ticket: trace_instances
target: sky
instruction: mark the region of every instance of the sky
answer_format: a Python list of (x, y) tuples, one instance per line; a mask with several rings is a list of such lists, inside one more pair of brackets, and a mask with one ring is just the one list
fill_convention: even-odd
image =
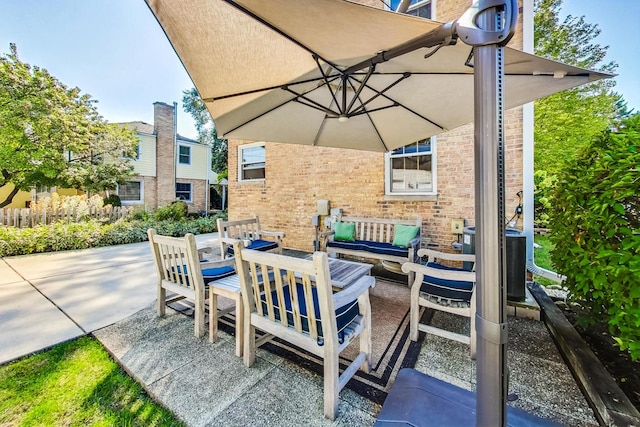
[[(159, 25), (143, 0), (0, 0), (2, 15), (0, 19), (0, 53), (7, 54), (11, 41), (17, 44), (19, 57), (22, 61), (45, 68), (67, 86), (76, 86), (99, 101), (96, 108), (110, 122), (142, 121), (153, 123), (153, 103), (158, 101), (170, 104), (178, 102), (178, 131), (181, 135), (193, 138), (197, 136), (193, 120), (182, 108), (182, 92), (194, 86)], [(614, 60), (619, 64), (616, 91), (624, 96), (630, 109), (640, 110), (640, 62), (633, 39), (624, 35), (632, 34), (640, 15), (640, 0), (564, 0), (561, 15), (586, 16), (587, 22), (597, 24), (602, 31), (596, 42), (610, 47), (605, 61)]]

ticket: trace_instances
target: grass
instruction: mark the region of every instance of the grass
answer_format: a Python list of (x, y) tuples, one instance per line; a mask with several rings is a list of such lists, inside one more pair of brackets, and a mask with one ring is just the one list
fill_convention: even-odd
[(0, 367), (0, 426), (47, 426), (51, 425), (80, 426), (184, 426), (170, 411), (155, 403), (141, 386), (123, 372), (97, 340), (86, 336)]
[[(539, 235), (534, 235), (534, 242), (540, 245), (542, 247), (534, 249), (534, 261), (537, 266), (553, 271), (554, 269), (553, 265), (551, 261), (550, 254), (554, 247), (547, 236)], [(535, 280), (539, 283), (544, 286), (552, 285), (557, 283), (553, 281), (539, 276), (535, 276)]]

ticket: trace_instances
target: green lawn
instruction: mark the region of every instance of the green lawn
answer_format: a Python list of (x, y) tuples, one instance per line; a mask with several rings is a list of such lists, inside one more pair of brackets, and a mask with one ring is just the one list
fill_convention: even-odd
[[(534, 249), (534, 261), (537, 266), (550, 270), (555, 271), (550, 258), (550, 252), (554, 247), (547, 236), (539, 235), (534, 235), (534, 242), (540, 245), (542, 247)], [(538, 276), (534, 275), (534, 279), (539, 283), (544, 286), (552, 285), (557, 283), (551, 280)]]
[(97, 340), (86, 337), (55, 346), (51, 349), (0, 367), (0, 426), (50, 426), (54, 425), (77, 426), (184, 426), (171, 412), (155, 403), (145, 392), (141, 386), (123, 372)]

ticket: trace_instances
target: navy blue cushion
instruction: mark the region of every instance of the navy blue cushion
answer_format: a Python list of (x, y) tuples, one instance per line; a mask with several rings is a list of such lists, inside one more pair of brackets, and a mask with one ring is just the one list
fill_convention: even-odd
[[(220, 267), (202, 269), (203, 280), (205, 285), (212, 281), (216, 280), (236, 274), (234, 267), (230, 266), (224, 266)], [(178, 266), (176, 269), (178, 273), (184, 268), (184, 274), (188, 276), (188, 271), (187, 266), (183, 266), (182, 268)]]
[[(338, 336), (340, 343), (343, 343), (344, 333), (344, 329), (360, 314), (357, 299), (335, 311), (337, 324)], [(309, 332), (309, 328), (304, 290), (302, 284), (296, 283), (297, 289), (299, 311), (302, 317), (302, 328), (305, 332)], [(316, 287), (312, 287), (312, 295), (317, 328), (319, 337), (318, 344), (323, 346), (323, 335), (322, 326), (320, 320), (320, 314), (317, 291)], [(283, 288), (285, 306), (288, 324), (293, 325), (292, 303), (289, 284)], [(280, 320), (279, 302), (275, 289), (271, 294), (274, 307), (275, 319)], [(263, 312), (267, 314), (266, 294), (261, 295)]]
[[(428, 294), (448, 299), (454, 301), (459, 301), (470, 302), (473, 288), (473, 282), (450, 280), (441, 279), (429, 276), (425, 276), (421, 287), (421, 291)], [(429, 262), (426, 266), (439, 269), (453, 271), (461, 271), (468, 272), (468, 270), (445, 266), (439, 263)]]
[[(266, 251), (278, 248), (277, 242), (270, 241), (258, 239), (253, 241), (245, 248), (261, 251)], [(233, 246), (229, 245), (227, 252), (230, 256), (234, 254)]]
[(327, 242), (329, 247), (335, 247), (352, 250), (365, 251), (373, 253), (402, 257), (408, 257), (408, 248), (401, 247), (392, 245), (391, 243), (360, 240), (355, 240), (354, 242), (336, 241)]
[(230, 266), (224, 266), (220, 267), (202, 269), (202, 273), (205, 285), (210, 282), (216, 280), (236, 274), (234, 267)]

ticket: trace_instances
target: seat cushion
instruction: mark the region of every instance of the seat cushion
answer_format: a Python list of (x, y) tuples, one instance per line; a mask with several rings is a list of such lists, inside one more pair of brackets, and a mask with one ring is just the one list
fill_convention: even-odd
[[(357, 299), (335, 311), (338, 334), (338, 338), (341, 344), (344, 338), (344, 330), (359, 314), (359, 309)], [(305, 332), (309, 333), (309, 326), (307, 314), (306, 302), (302, 284), (298, 283), (297, 285), (298, 305), (298, 309), (302, 318), (302, 328)], [(320, 318), (320, 314), (317, 291), (315, 285), (312, 289), (313, 305), (316, 319), (316, 325), (319, 337), (318, 344), (323, 346), (323, 332)], [(290, 286), (283, 287), (285, 310), (286, 308), (287, 322), (293, 326), (292, 302), (291, 299)], [(272, 291), (272, 299), (274, 306), (275, 317), (279, 322), (280, 318), (279, 302), (276, 291)], [(263, 312), (267, 314), (266, 294), (261, 295)]]
[(408, 248), (396, 246), (390, 243), (361, 240), (355, 240), (354, 242), (332, 241), (328, 242), (327, 246), (351, 250), (371, 252), (372, 253), (381, 254), (406, 258), (408, 257)]
[[(236, 274), (234, 267), (230, 266), (223, 266), (219, 267), (202, 269), (203, 281), (205, 285), (212, 281), (216, 280)], [(183, 266), (182, 268), (178, 266), (176, 269), (180, 274), (184, 269), (184, 274), (188, 276), (188, 271), (187, 266)]]
[[(246, 248), (261, 251), (266, 251), (278, 248), (278, 244), (276, 242), (265, 240), (257, 239), (252, 241)], [(234, 254), (233, 246), (229, 246), (227, 252), (230, 256)]]
[[(442, 279), (429, 276), (425, 276), (421, 288), (421, 292), (455, 301), (459, 301), (470, 302), (474, 284), (473, 282), (450, 280)], [(468, 272), (468, 270), (446, 266), (433, 262), (428, 262), (426, 266), (443, 270)]]
[(224, 266), (220, 267), (202, 269), (202, 273), (205, 285), (206, 284), (214, 280), (218, 280), (222, 278), (231, 276), (236, 274), (235, 268), (231, 266)]

